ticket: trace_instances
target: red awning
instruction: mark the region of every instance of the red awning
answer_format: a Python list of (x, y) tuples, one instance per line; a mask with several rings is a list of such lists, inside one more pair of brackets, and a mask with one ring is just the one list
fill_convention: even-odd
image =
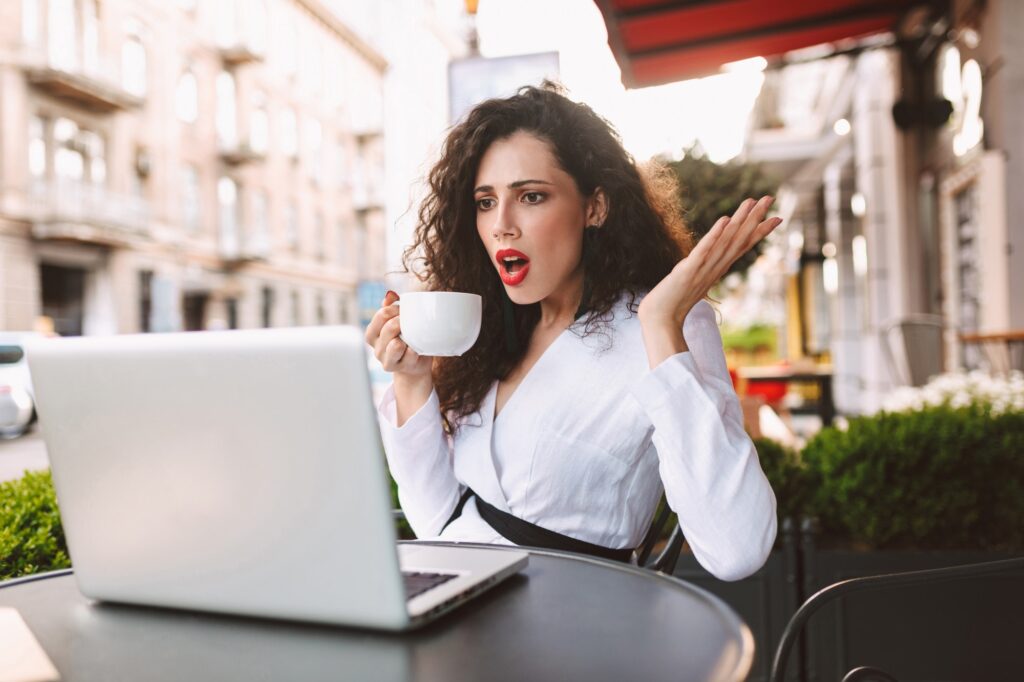
[(929, 4), (928, 0), (597, 0), (608, 29), (609, 43), (622, 71), (622, 82), (628, 87), (645, 87), (714, 73), (722, 64), (757, 56), (771, 57), (796, 49), (892, 30), (906, 10), (915, 5)]

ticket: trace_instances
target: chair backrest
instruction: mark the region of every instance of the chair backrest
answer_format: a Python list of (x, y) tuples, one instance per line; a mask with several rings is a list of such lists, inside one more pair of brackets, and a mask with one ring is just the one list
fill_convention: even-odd
[(943, 337), (946, 326), (942, 316), (923, 314), (912, 314), (893, 321), (883, 326), (881, 336), (882, 347), (891, 376), (897, 385), (922, 386), (933, 376), (943, 371)]
[(671, 514), (671, 510), (663, 493), (655, 515), (644, 539), (636, 549), (637, 565), (652, 570), (670, 574), (675, 570), (685, 539), (678, 521), (674, 525), (666, 543), (659, 554), (655, 558), (651, 559), (654, 549), (658, 544)]
[[(771, 667), (770, 682), (780, 682), (784, 679), (787, 659), (809, 618), (822, 607), (840, 597), (857, 592), (940, 582), (949, 580), (964, 579), (1003, 572), (1024, 570), (1024, 556), (1015, 558), (935, 569), (920, 570), (849, 579), (829, 585), (807, 599), (789, 621), (777, 646)], [(894, 679), (891, 675), (875, 668), (859, 668), (849, 672), (844, 679), (850, 682), (856, 680), (878, 682), (883, 680), (889, 682)]]

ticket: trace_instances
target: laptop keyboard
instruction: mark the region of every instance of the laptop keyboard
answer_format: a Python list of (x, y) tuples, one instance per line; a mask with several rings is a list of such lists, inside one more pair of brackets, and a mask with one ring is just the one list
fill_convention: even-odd
[(402, 572), (407, 598), (407, 600), (411, 599), (458, 576), (458, 574), (450, 573), (412, 572)]

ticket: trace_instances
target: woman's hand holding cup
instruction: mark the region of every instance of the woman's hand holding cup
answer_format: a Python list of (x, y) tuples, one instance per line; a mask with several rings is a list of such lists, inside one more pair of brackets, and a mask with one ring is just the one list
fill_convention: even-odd
[(418, 354), (404, 342), (400, 336), (401, 331), (400, 320), (400, 306), (395, 304), (400, 298), (394, 291), (388, 291), (379, 309), (375, 314), (366, 330), (366, 341), (373, 349), (374, 354), (384, 370), (395, 374), (396, 382), (400, 381), (400, 374), (406, 378), (429, 379), (432, 365), (432, 358)]

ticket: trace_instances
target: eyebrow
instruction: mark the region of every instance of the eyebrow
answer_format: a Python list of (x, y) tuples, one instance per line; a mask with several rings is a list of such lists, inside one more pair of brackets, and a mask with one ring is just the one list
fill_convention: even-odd
[[(526, 179), (522, 180), (519, 180), (509, 184), (507, 189), (517, 189), (529, 184), (553, 185), (554, 183), (547, 181), (536, 179)], [(487, 185), (482, 185), (474, 189), (474, 193), (480, 192), (493, 191), (493, 186)]]

